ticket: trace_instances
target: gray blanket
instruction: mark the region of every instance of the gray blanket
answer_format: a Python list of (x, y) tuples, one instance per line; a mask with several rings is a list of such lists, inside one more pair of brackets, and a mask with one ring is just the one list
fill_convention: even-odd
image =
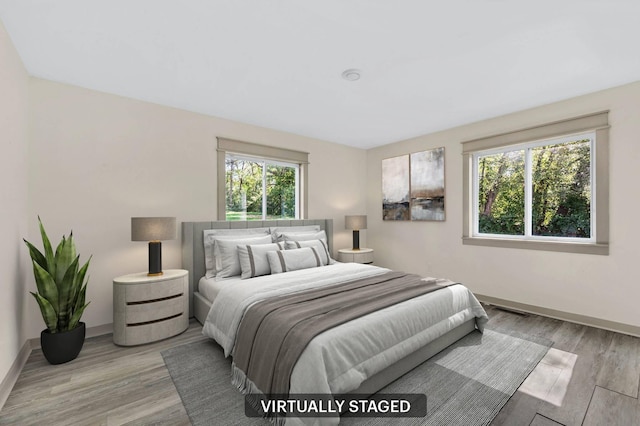
[[(454, 283), (440, 284), (433, 281), (424, 281), (420, 276), (398, 272), (389, 272), (384, 274), (338, 285), (282, 296), (256, 303), (248, 309), (239, 326), (234, 354), (234, 367), (243, 373), (234, 375), (252, 383), (262, 394), (288, 395), (291, 374), (299, 356), (314, 337), (326, 330), (378, 310), (445, 287)], [(246, 389), (246, 384), (237, 383), (241, 389)]]

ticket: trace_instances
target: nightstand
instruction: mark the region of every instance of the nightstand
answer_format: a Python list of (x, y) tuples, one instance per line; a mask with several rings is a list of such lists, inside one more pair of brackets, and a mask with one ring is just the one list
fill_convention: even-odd
[(348, 262), (368, 264), (373, 263), (374, 259), (374, 250), (369, 248), (362, 248), (358, 250), (348, 249), (340, 249), (338, 256), (338, 261), (343, 262)]
[(128, 346), (142, 344), (160, 340), (182, 333), (188, 328), (188, 322), (189, 303), (188, 270), (165, 270), (162, 276), (148, 276), (146, 272), (126, 275), (113, 279), (113, 289), (114, 329), (113, 334), (114, 344)]

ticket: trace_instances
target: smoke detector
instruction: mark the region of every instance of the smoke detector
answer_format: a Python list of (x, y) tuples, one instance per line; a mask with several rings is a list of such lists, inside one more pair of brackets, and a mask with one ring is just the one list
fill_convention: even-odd
[(356, 81), (360, 79), (361, 77), (361, 71), (357, 69), (348, 69), (342, 72), (342, 78), (348, 81)]

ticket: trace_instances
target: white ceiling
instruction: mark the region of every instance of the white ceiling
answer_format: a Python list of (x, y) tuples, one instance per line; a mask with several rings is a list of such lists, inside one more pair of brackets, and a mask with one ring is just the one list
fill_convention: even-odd
[[(640, 0), (446, 0), (267, 0), (0, 0), (0, 16), (30, 75), (97, 90), (363, 148), (380, 145), (634, 81), (640, 80)], [(362, 69), (362, 79), (351, 83), (342, 79), (340, 73), (349, 68)]]

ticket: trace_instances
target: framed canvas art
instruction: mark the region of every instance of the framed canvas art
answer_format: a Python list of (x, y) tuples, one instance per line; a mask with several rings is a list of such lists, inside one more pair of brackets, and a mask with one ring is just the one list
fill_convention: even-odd
[(445, 221), (445, 166), (444, 147), (410, 154), (410, 210), (411, 220), (422, 221), (428, 220), (435, 221)]
[(410, 194), (409, 163), (409, 154), (396, 157), (388, 158), (382, 160), (382, 180), (383, 206), (383, 220), (390, 220), (396, 221), (401, 220), (410, 220)]

